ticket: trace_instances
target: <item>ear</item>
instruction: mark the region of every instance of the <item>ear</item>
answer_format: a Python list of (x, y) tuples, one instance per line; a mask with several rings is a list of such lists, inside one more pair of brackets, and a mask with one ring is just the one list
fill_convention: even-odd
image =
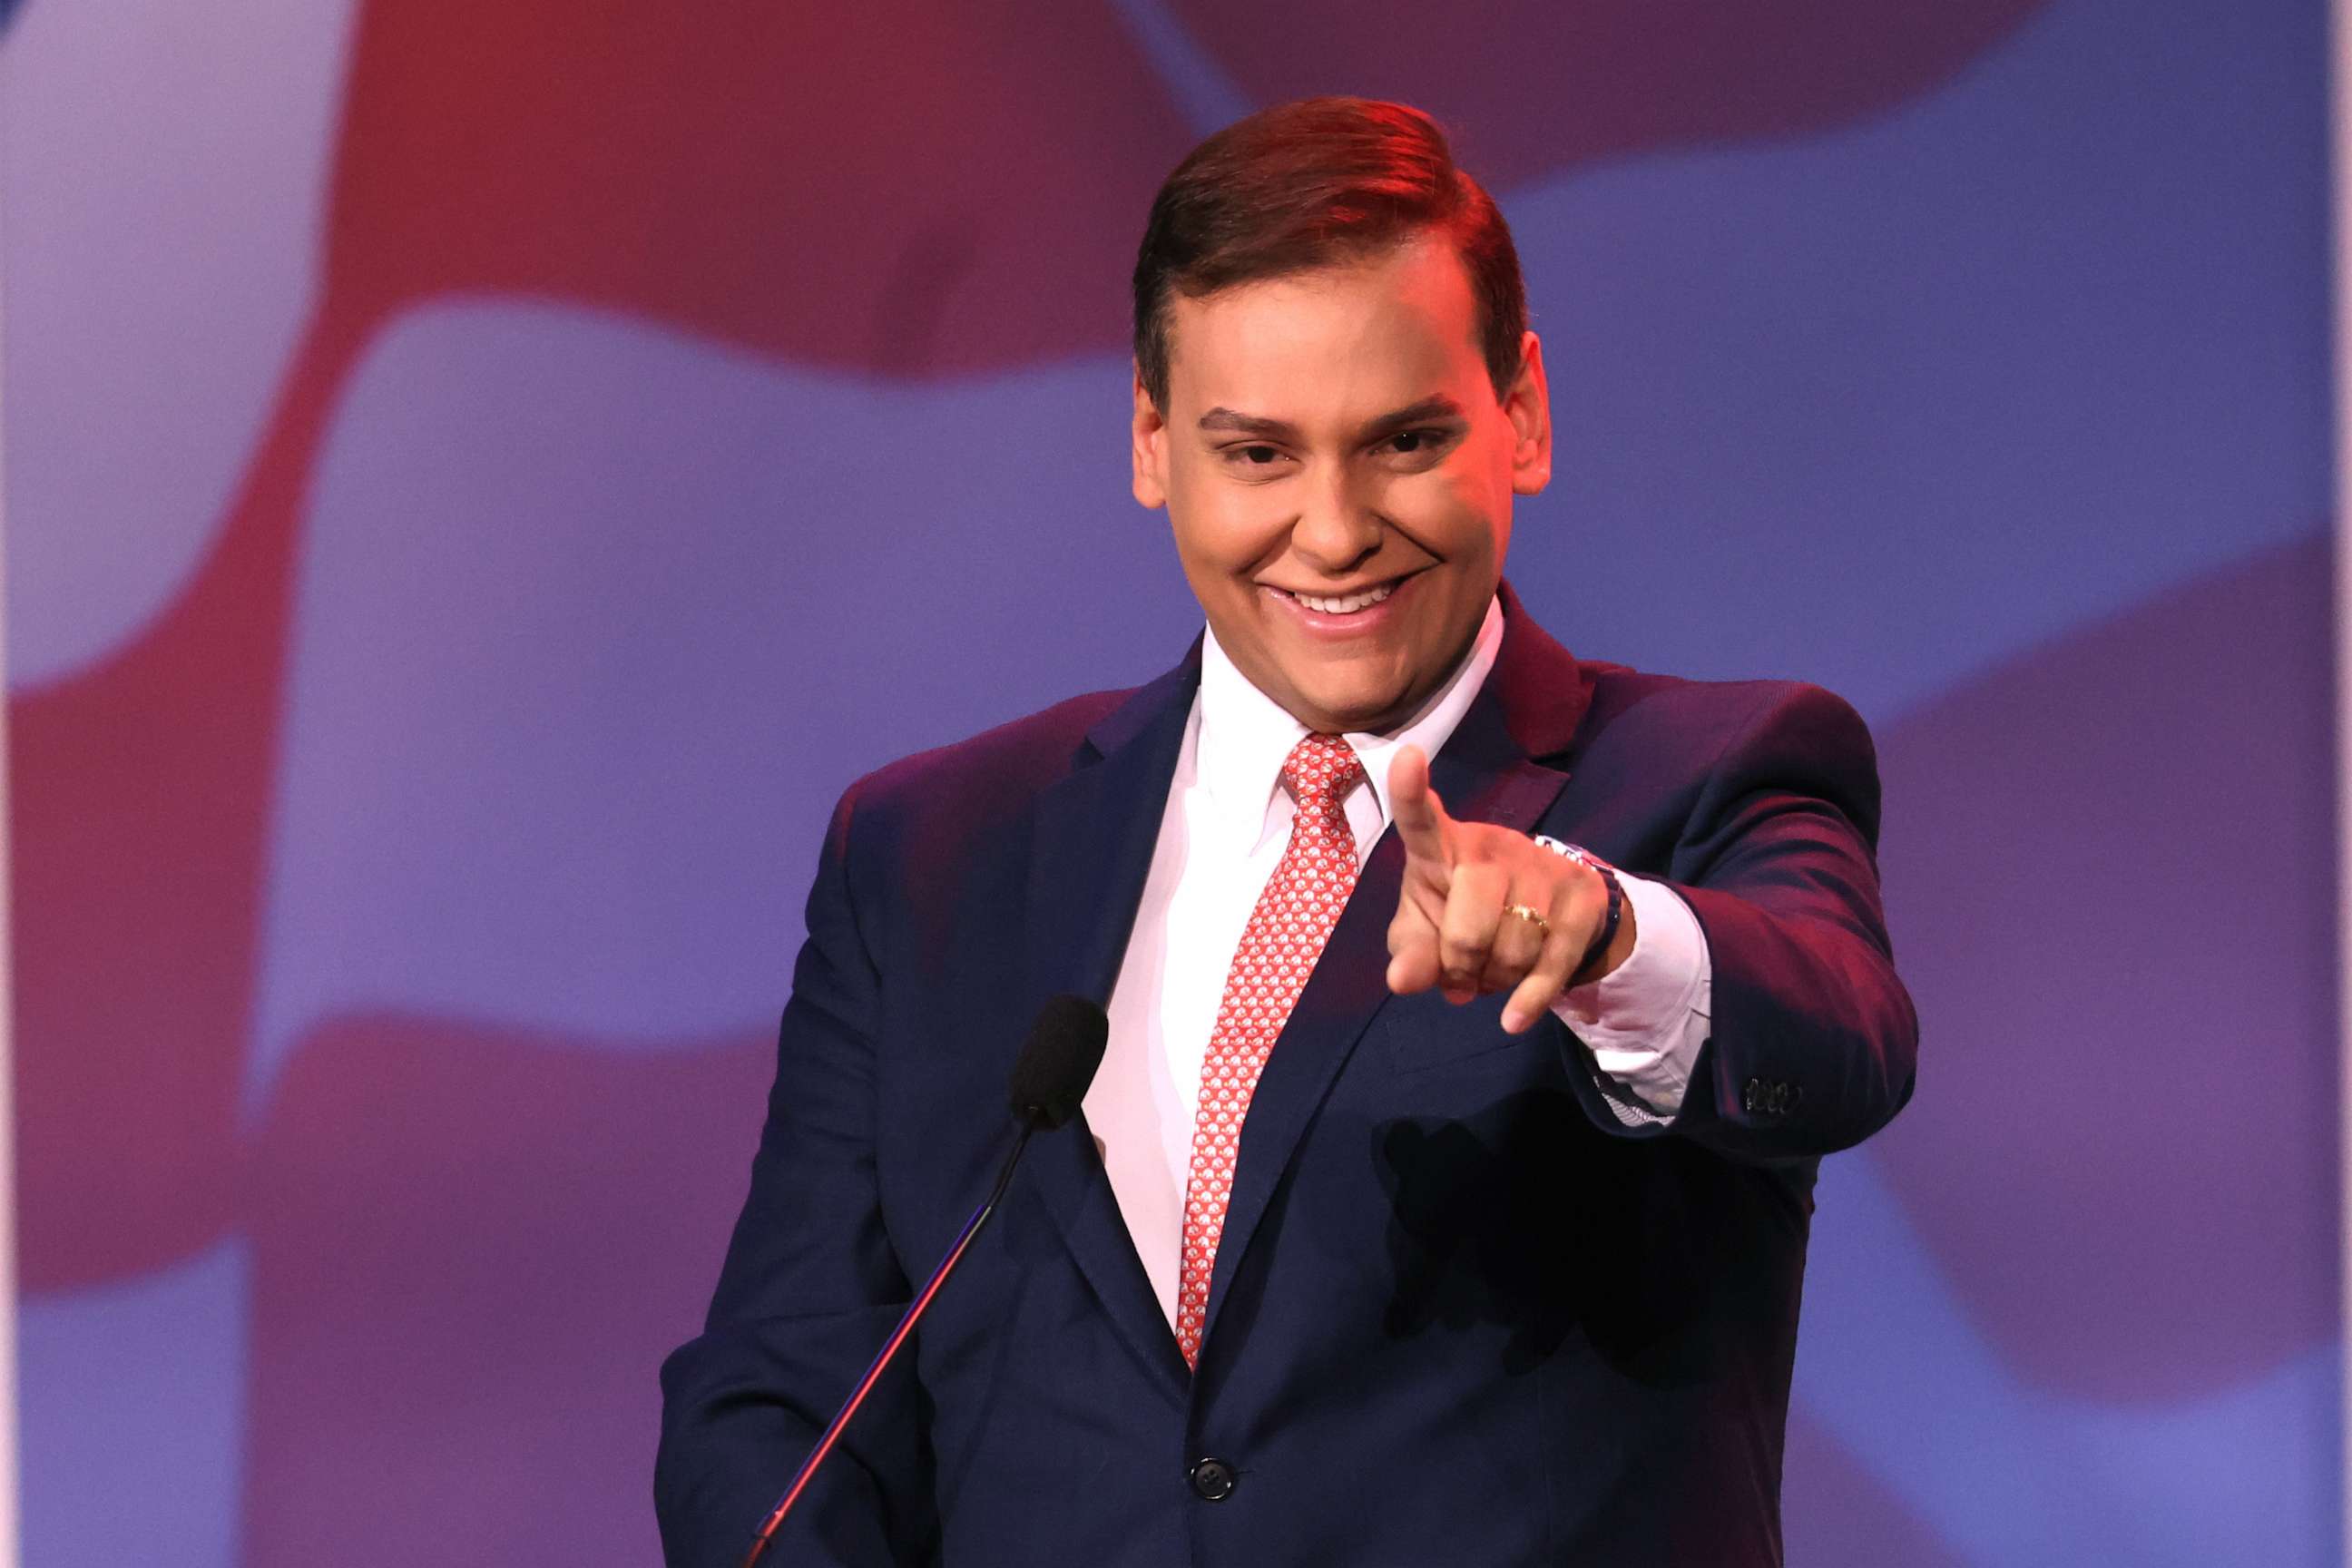
[(1139, 505), (1153, 509), (1163, 507), (1167, 500), (1167, 427), (1164, 418), (1148, 393), (1139, 368), (1133, 377), (1133, 411), (1131, 429), (1132, 491)]
[(1538, 334), (1530, 329), (1524, 333), (1519, 371), (1503, 402), (1515, 434), (1512, 459), (1513, 489), (1517, 494), (1533, 496), (1545, 489), (1550, 478), (1552, 446), (1548, 386)]

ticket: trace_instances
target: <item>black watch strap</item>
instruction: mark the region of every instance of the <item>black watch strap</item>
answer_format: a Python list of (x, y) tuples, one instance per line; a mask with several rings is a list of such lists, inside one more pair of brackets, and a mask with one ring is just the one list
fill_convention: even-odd
[(1602, 924), (1570, 977), (1568, 987), (1572, 989), (1580, 983), (1580, 978), (1605, 955), (1621, 925), (1624, 904), (1624, 889), (1613, 867), (1591, 852), (1547, 836), (1537, 835), (1534, 840), (1544, 847), (1595, 870), (1601, 877), (1607, 893), (1607, 909)]

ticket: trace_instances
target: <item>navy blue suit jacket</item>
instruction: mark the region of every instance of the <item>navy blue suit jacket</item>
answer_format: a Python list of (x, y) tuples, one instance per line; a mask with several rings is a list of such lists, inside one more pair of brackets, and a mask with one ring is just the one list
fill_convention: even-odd
[[(1691, 682), (1575, 660), (1506, 594), (1499, 662), (1432, 770), (1454, 815), (1554, 835), (1678, 889), (1705, 929), (1713, 967), (1712, 1036), (1672, 1129), (1626, 1130), (1599, 1094), (1579, 1042), (1554, 1018), (1519, 1037), (1499, 1028), (1500, 996), (1457, 1008), (1434, 994), (1391, 997), (1383, 978), (1403, 854), (1384, 834), (1264, 1072), (1245, 1122), (1197, 1372), (1188, 1373), (1136, 1255), (1083, 1118), (1036, 1140), (1000, 1210), (777, 1542), (777, 1563), (1129, 1565), (1777, 1563), (1781, 1444), (1816, 1158), (1883, 1125), (1911, 1089), (1916, 1021), (1891, 965), (1874, 863), (1879, 798), (1869, 735), (1845, 703), (1801, 684)], [(1004, 1086), (1033, 1016), (1056, 992), (1107, 997), (1137, 908), (1198, 679), (1198, 648), (1180, 668), (1140, 689), (1088, 696), (871, 774), (845, 794), (827, 833), (782, 1028), (766, 1126), (704, 1332), (668, 1359), (656, 1498), (669, 1563), (728, 1568), (984, 1188), (1010, 1140)], [(1192, 1479), (1205, 1458), (1238, 1477), (1219, 1501)]]

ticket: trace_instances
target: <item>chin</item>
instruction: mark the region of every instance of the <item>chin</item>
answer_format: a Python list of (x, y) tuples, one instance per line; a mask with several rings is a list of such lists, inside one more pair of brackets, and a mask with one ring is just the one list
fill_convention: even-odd
[(1402, 700), (1399, 694), (1329, 694), (1319, 699), (1308, 698), (1317, 711), (1328, 717), (1336, 732), (1378, 732), (1396, 721)]

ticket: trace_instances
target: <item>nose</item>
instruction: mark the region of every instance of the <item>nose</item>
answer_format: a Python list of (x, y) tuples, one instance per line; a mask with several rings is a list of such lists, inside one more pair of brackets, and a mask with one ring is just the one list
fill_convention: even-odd
[(1290, 544), (1293, 554), (1319, 573), (1333, 577), (1343, 576), (1380, 550), (1385, 525), (1378, 513), (1357, 490), (1345, 464), (1322, 464), (1310, 480), (1304, 506), (1293, 524)]

